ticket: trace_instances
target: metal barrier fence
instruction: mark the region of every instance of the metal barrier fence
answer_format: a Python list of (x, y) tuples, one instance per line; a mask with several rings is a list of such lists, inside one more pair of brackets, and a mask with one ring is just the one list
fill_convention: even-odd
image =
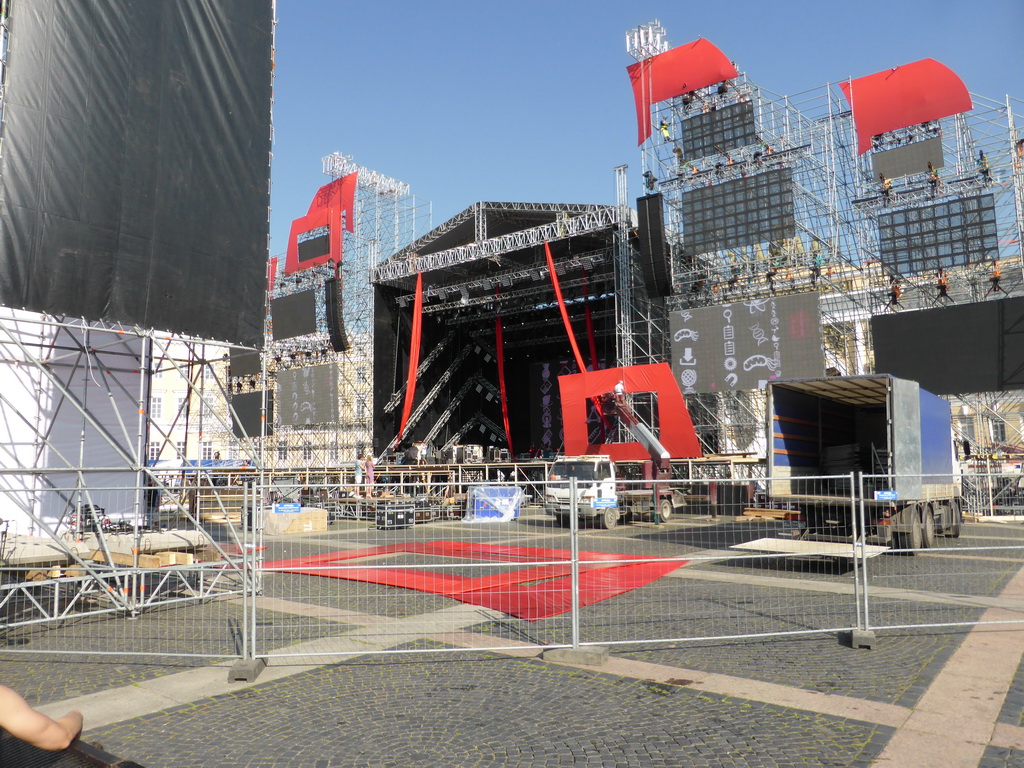
[[(941, 484), (936, 477), (840, 476), (600, 481), (581, 471), (577, 476), (441, 482), (405, 472), (399, 485), (306, 484), (304, 478), (238, 487), (213, 485), (160, 514), (177, 521), (165, 530), (129, 520), (125, 532), (75, 529), (63, 541), (78, 556), (48, 569), (5, 562), (0, 594), (4, 636), (9, 651), (328, 661), (352, 654), (587, 646), (656, 647), (711, 639), (789, 637), (815, 634), (1019, 622), (1022, 596), (1016, 580), (1024, 560), (1024, 526), (1011, 514), (980, 514), (965, 492), (978, 487), (1007, 488), (1017, 480), (1006, 475)], [(163, 535), (202, 542), (163, 552), (167, 563), (142, 559)], [(127, 544), (127, 559), (115, 556)]]

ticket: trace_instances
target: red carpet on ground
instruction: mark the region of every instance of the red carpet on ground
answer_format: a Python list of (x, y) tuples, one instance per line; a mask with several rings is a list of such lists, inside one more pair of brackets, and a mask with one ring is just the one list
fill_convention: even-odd
[[(266, 562), (263, 566), (269, 570), (359, 581), (438, 594), (466, 603), (489, 608), (532, 621), (565, 613), (571, 608), (571, 571), (569, 550), (534, 548), (447, 541), (433, 541), (398, 544), (334, 552), (313, 556)], [(619, 561), (638, 559), (634, 556), (594, 552), (580, 552), (579, 605), (585, 606), (643, 586), (686, 564), (679, 560), (615, 564)], [(548, 561), (545, 565), (478, 577), (469, 577), (415, 568), (337, 568), (350, 560), (397, 553), (415, 554), (499, 562)]]

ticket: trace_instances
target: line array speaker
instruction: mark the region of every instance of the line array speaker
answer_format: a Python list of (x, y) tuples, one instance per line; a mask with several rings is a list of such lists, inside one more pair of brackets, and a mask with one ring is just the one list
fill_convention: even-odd
[(672, 294), (671, 273), (663, 220), (662, 195), (658, 193), (638, 198), (637, 202), (638, 218), (638, 234), (640, 257), (640, 267), (648, 294), (652, 297), (665, 297)]
[(341, 288), (339, 281), (335, 277), (325, 281), (325, 302), (328, 331), (332, 349), (336, 352), (344, 352), (349, 349), (350, 345), (344, 325)]

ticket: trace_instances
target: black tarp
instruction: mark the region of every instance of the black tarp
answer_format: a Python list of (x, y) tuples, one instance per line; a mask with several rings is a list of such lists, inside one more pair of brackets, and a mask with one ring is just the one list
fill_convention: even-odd
[(268, 222), (273, 9), (269, 0), (18, 0), (12, 11), (0, 158), (0, 304), (47, 313), (115, 322), (253, 345), (262, 338)]

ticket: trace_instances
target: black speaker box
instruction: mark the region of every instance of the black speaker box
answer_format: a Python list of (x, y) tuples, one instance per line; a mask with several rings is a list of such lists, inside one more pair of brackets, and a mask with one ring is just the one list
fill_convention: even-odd
[(332, 348), (336, 352), (345, 352), (351, 347), (345, 331), (342, 308), (342, 299), (340, 282), (334, 277), (325, 282), (325, 301), (328, 332)]
[(669, 260), (669, 251), (664, 229), (662, 195), (658, 193), (638, 198), (637, 202), (638, 220), (638, 242), (640, 254), (640, 267), (648, 294), (652, 297), (665, 297), (672, 294), (671, 270)]

